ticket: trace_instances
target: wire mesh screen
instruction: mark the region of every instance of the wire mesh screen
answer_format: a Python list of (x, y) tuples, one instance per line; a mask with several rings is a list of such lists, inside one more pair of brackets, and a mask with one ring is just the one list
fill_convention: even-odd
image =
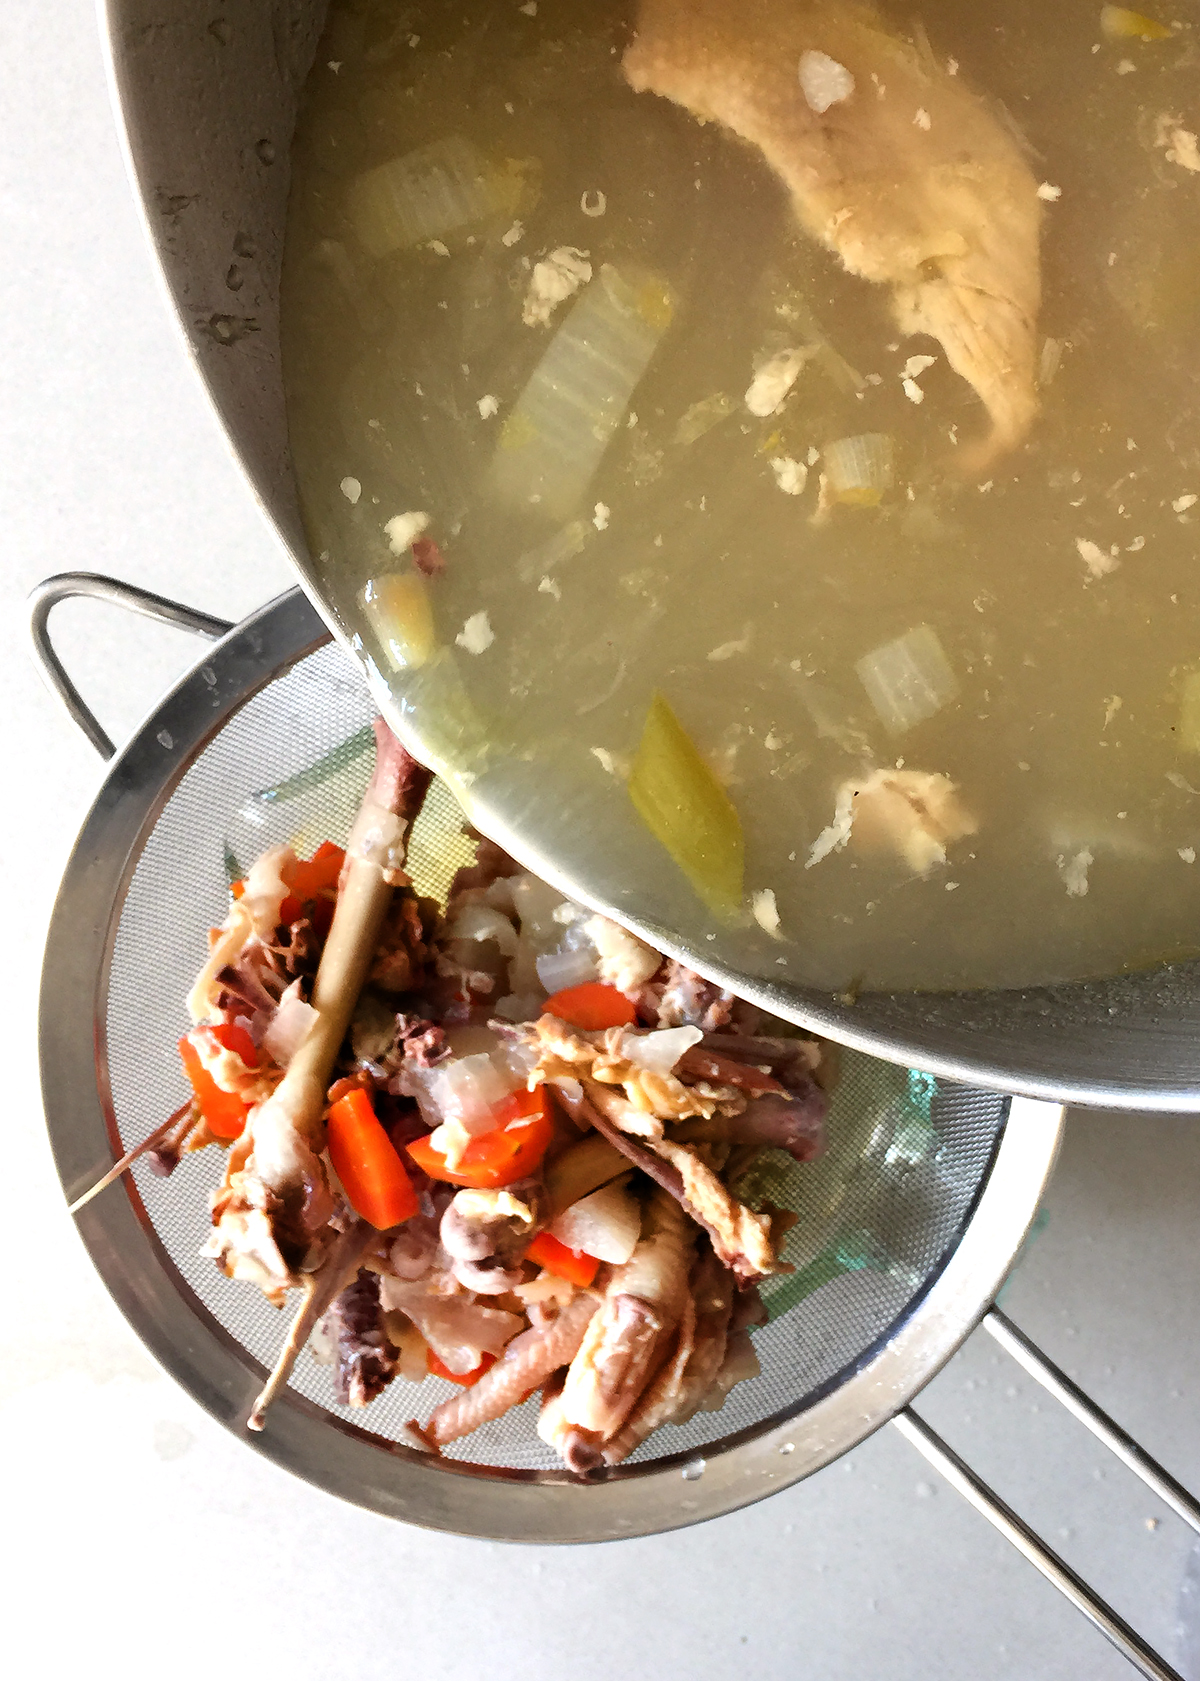
[[(794, 1410), (849, 1375), (917, 1305), (955, 1246), (986, 1179), (1007, 1115), (1007, 1100), (847, 1052), (829, 1123), (829, 1150), (819, 1163), (800, 1166), (776, 1152), (762, 1158), (742, 1187), (744, 1195), (792, 1209), (798, 1217), (784, 1251), (794, 1270), (769, 1281), (764, 1290), (771, 1321), (754, 1335), (762, 1375), (736, 1386), (720, 1412), (699, 1412), (686, 1426), (666, 1426), (641, 1447), (632, 1464), (700, 1450)], [(123, 1148), (137, 1144), (188, 1095), (173, 1045), (188, 1025), (183, 1001), (206, 948), (206, 932), (225, 918), (228, 886), (266, 846), (289, 841), (305, 856), (324, 838), (344, 842), (372, 763), (371, 706), (365, 689), (339, 649), (327, 645), (275, 678), (226, 723), (176, 785), (137, 860), (120, 917), (109, 978), (106, 1053), (111, 1096)], [(209, 1230), (209, 1195), (223, 1175), (223, 1154), (212, 1148), (187, 1157), (168, 1181), (137, 1163), (132, 1184), (173, 1266), (213, 1318), (263, 1367), (272, 1365), (288, 1321), (250, 1285), (228, 1281), (200, 1251)], [(321, 1407), (391, 1442), (411, 1417), (424, 1418), (452, 1386), (432, 1376), (419, 1386), (396, 1380), (370, 1408), (353, 1412), (334, 1403), (331, 1371), (306, 1352), (293, 1375), (293, 1387)], [(473, 856), (457, 804), (437, 782), (412, 836), (409, 866), (419, 891), (443, 897), (455, 869)], [(535, 1433), (537, 1397), (452, 1448), (462, 1460), (520, 1470), (550, 1469), (558, 1462)]]

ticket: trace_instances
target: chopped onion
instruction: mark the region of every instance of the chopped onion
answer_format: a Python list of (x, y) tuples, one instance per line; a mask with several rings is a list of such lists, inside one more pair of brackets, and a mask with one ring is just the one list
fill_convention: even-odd
[(959, 686), (936, 632), (926, 623), (871, 651), (856, 663), (855, 669), (878, 714), (891, 734), (898, 736), (938, 712), (957, 697)]
[(504, 422), (492, 469), (493, 488), (508, 502), (523, 508), (535, 506), (550, 519), (568, 519), (579, 505), (673, 313), (673, 299), (663, 282), (651, 276), (622, 275), (606, 264), (569, 311)]
[(447, 925), (446, 934), (451, 939), (482, 941), (494, 941), (504, 956), (513, 957), (517, 950), (517, 933), (510, 918), (486, 903), (476, 900), (469, 900), (458, 907)]
[(498, 999), (494, 1007), (494, 1014), (505, 1021), (522, 1022), (532, 1020), (541, 1014), (544, 1000), (542, 993), (531, 993), (511, 994)]
[(638, 1202), (623, 1186), (612, 1184), (594, 1192), (575, 1203), (556, 1218), (550, 1229), (552, 1235), (571, 1249), (581, 1250), (609, 1264), (622, 1265), (630, 1259), (640, 1236), (641, 1212)]
[(518, 1315), (478, 1304), (469, 1294), (442, 1295), (423, 1281), (409, 1283), (383, 1274), (380, 1278), (380, 1301), (385, 1312), (402, 1311), (416, 1325), (438, 1357), (455, 1374), (466, 1374), (479, 1365), (483, 1352), (499, 1355), (508, 1341), (522, 1328), (523, 1322)]
[(828, 492), (833, 501), (847, 505), (875, 506), (894, 483), (894, 470), (892, 440), (888, 434), (869, 433), (840, 439), (826, 445), (822, 453)]
[(263, 1037), (263, 1047), (272, 1060), (281, 1068), (286, 1068), (318, 1019), (318, 1011), (298, 995), (300, 983), (298, 979), (286, 989)]
[(461, 135), (451, 135), (369, 170), (352, 181), (347, 196), (346, 215), (366, 253), (378, 259), (394, 251), (462, 232), (500, 215), (509, 216), (521, 194), (522, 182), (518, 170), (500, 171), (491, 166), (475, 146)]
[(564, 945), (560, 950), (538, 956), (535, 961), (538, 977), (548, 994), (598, 979), (598, 971), (595, 950), (585, 946), (573, 949)]
[(481, 1052), (444, 1063), (429, 1072), (427, 1091), (432, 1102), (444, 1120), (456, 1122), (472, 1137), (495, 1129), (496, 1124), (495, 1107), (517, 1087), (515, 1081), (501, 1073), (490, 1055)]
[(693, 1026), (681, 1026), (651, 1032), (643, 1035), (624, 1034), (621, 1043), (621, 1052), (626, 1059), (641, 1068), (659, 1075), (669, 1074), (686, 1051), (704, 1037), (701, 1030)]
[(555, 919), (555, 913), (565, 902), (562, 893), (534, 876), (524, 874), (509, 878), (513, 902), (519, 921), (521, 935), (531, 939), (540, 950), (549, 950), (557, 946), (562, 936), (562, 924)]

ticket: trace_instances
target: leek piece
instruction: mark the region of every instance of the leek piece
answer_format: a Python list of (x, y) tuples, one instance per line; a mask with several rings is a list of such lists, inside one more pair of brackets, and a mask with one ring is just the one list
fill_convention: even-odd
[(606, 264), (572, 306), (504, 422), (491, 471), (493, 487), (504, 500), (516, 506), (538, 505), (549, 518), (566, 521), (576, 511), (628, 406), (629, 401), (673, 315), (673, 301), (666, 284), (650, 275), (622, 274)]
[(739, 813), (660, 692), (654, 693), (627, 788), (638, 815), (687, 877), (708, 908), (723, 915), (736, 913), (743, 899), (744, 841)]
[(829, 494), (833, 501), (850, 506), (877, 506), (884, 492), (894, 484), (894, 473), (892, 440), (887, 434), (870, 433), (840, 439), (826, 445), (822, 453)]
[(432, 609), (425, 580), (414, 571), (384, 575), (369, 581), (362, 592), (362, 603), (387, 659), (394, 670), (420, 667), (428, 661), (436, 645), (436, 640)]
[(1180, 746), (1187, 752), (1200, 753), (1200, 671), (1188, 674), (1183, 683), (1181, 693), (1179, 732)]
[(958, 695), (958, 684), (935, 630), (923, 623), (896, 639), (872, 650), (854, 666), (878, 715), (892, 735), (900, 735), (941, 710)]
[(361, 245), (373, 259), (480, 226), (492, 218), (508, 215), (520, 199), (524, 183), (518, 167), (496, 168), (462, 135), (452, 135), (364, 172), (349, 185), (346, 214)]
[(1112, 5), (1106, 5), (1101, 8), (1100, 25), (1102, 34), (1110, 40), (1131, 39), (1136, 38), (1145, 41), (1170, 39), (1174, 32), (1167, 26), (1145, 15), (1132, 10)]

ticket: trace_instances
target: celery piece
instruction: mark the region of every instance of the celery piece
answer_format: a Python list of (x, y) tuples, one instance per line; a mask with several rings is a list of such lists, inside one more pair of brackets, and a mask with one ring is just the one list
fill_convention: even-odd
[(1200, 672), (1192, 672), (1184, 680), (1181, 688), (1180, 701), (1179, 744), (1187, 752), (1200, 753)]
[(504, 423), (491, 470), (492, 485), (509, 504), (538, 507), (550, 519), (567, 520), (575, 512), (673, 314), (673, 300), (664, 282), (647, 275), (621, 274), (607, 263), (579, 297), (552, 339)]
[(1110, 40), (1137, 39), (1144, 41), (1171, 39), (1173, 34), (1169, 26), (1136, 11), (1112, 5), (1106, 5), (1101, 8), (1100, 25), (1102, 34)]
[(935, 714), (957, 697), (960, 688), (935, 630), (923, 623), (890, 642), (875, 648), (858, 661), (854, 667), (877, 712), (890, 733), (897, 736)]
[(475, 228), (493, 218), (508, 214), (519, 200), (521, 180), (513, 168), (498, 170), (462, 135), (452, 135), (366, 171), (350, 184), (346, 207), (347, 217), (363, 249), (378, 260), (394, 251)]
[(437, 644), (432, 609), (426, 584), (418, 573), (386, 574), (369, 581), (362, 592), (362, 605), (390, 664), (396, 671), (425, 665)]
[(875, 507), (894, 483), (894, 470), (892, 440), (887, 434), (869, 433), (839, 439), (825, 445), (823, 455), (829, 493), (833, 501), (850, 506)]
[(744, 841), (739, 813), (660, 692), (654, 693), (628, 785), (629, 796), (643, 822), (684, 873), (710, 910), (729, 916), (740, 909), (743, 897)]

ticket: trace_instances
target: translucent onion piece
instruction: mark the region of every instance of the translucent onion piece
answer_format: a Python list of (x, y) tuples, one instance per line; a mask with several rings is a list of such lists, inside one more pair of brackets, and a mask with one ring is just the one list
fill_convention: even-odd
[(1107, 39), (1114, 40), (1137, 38), (1146, 41), (1172, 38), (1173, 31), (1167, 26), (1145, 15), (1132, 10), (1111, 5), (1101, 7), (1100, 22), (1101, 32)]
[(537, 975), (548, 994), (598, 979), (598, 971), (595, 951), (585, 946), (574, 949), (565, 946), (560, 950), (538, 956), (536, 960)]
[(473, 144), (460, 135), (453, 135), (366, 171), (349, 185), (346, 215), (362, 247), (374, 258), (479, 226), (493, 217), (508, 215), (520, 196), (520, 177), (494, 169)]
[(606, 264), (570, 310), (505, 421), (490, 475), (496, 492), (512, 505), (536, 506), (550, 518), (565, 520), (577, 509), (673, 313), (673, 302), (665, 283), (651, 276), (622, 275)]
[(709, 908), (721, 914), (734, 914), (742, 902), (744, 867), (744, 837), (738, 812), (664, 698), (656, 692), (650, 707), (628, 786), (633, 805), (648, 828), (683, 871)]
[(840, 439), (826, 445), (822, 453), (829, 494), (834, 501), (847, 505), (875, 506), (894, 482), (893, 442), (888, 434), (869, 433)]
[(471, 900), (460, 906), (447, 924), (446, 935), (451, 939), (482, 941), (494, 941), (504, 956), (513, 957), (517, 951), (517, 934), (511, 920), (500, 911), (483, 902)]
[(368, 619), (378, 638), (387, 660), (395, 670), (419, 667), (427, 662), (436, 645), (432, 608), (424, 579), (416, 572), (385, 574), (368, 582), (363, 591), (361, 599)]
[(550, 1228), (552, 1235), (571, 1249), (582, 1250), (604, 1262), (621, 1266), (630, 1259), (640, 1236), (641, 1212), (636, 1199), (621, 1185), (609, 1185), (581, 1199), (558, 1216)]
[(518, 1086), (513, 1077), (502, 1074), (488, 1053), (478, 1053), (443, 1064), (432, 1072), (434, 1077), (427, 1082), (427, 1089), (434, 1104), (444, 1119), (457, 1122), (471, 1137), (492, 1130), (496, 1124), (494, 1108)]
[(941, 710), (958, 696), (958, 683), (936, 633), (929, 625), (919, 625), (902, 636), (871, 651), (856, 663), (855, 669), (883, 723), (891, 734), (900, 735)]
[(621, 1054), (630, 1062), (653, 1073), (665, 1075), (672, 1071), (684, 1053), (703, 1038), (701, 1030), (693, 1026), (682, 1026), (650, 1032), (642, 1035), (628, 1034), (622, 1035)]
[(533, 942), (539, 951), (553, 950), (562, 939), (562, 924), (555, 920), (555, 913), (565, 902), (561, 892), (534, 876), (526, 874), (510, 878), (513, 901), (519, 919), (521, 935)]
[(298, 994), (296, 982), (286, 990), (275, 1013), (270, 1022), (263, 1037), (263, 1047), (271, 1059), (281, 1068), (287, 1068), (296, 1052), (317, 1020), (318, 1012)]
[(540, 1015), (543, 1001), (542, 993), (531, 993), (511, 994), (498, 999), (494, 1007), (494, 1014), (503, 1020), (516, 1023), (531, 1020)]

